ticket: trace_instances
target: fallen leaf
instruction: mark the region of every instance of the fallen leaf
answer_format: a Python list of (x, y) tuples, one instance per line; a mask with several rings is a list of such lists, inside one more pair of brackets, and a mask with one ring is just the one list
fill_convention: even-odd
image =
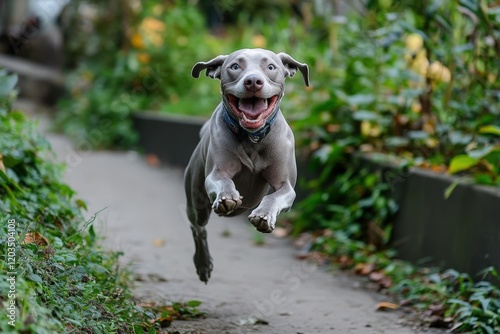
[(342, 255), (336, 259), (336, 261), (342, 269), (349, 268), (351, 267), (354, 261), (353, 260), (353, 259), (345, 255)]
[(369, 279), (374, 282), (379, 282), (383, 277), (384, 279), (384, 274), (380, 272), (375, 271), (371, 273), (370, 272)]
[(296, 252), (295, 257), (300, 260), (304, 260), (308, 258), (309, 256), (309, 252), (305, 251), (301, 251), (297, 253)]
[(42, 235), (38, 232), (34, 231), (36, 232), (28, 232), (25, 236), (24, 241), (23, 239), (22, 244), (34, 243), (40, 246), (45, 246), (49, 244), (48, 240)]
[(154, 154), (148, 154), (146, 157), (146, 161), (148, 165), (155, 167), (158, 167), (160, 165), (160, 161), (158, 157)]
[(396, 304), (388, 302), (379, 302), (376, 306), (376, 310), (378, 311), (393, 310), (398, 308), (399, 306)]
[(163, 247), (165, 244), (165, 240), (163, 239), (156, 239), (153, 241), (153, 245), (157, 247)]
[(359, 263), (354, 267), (354, 271), (356, 274), (365, 276), (368, 275), (375, 270), (375, 265), (371, 263)]
[(382, 289), (384, 288), (386, 289), (390, 288), (393, 284), (392, 279), (390, 277), (384, 276), (378, 283), (380, 288)]

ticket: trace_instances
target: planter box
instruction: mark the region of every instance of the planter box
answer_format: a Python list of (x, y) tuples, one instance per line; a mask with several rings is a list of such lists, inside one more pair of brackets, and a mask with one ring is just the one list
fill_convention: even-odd
[(192, 153), (198, 143), (200, 130), (206, 119), (196, 117), (179, 115), (169, 115), (150, 112), (142, 112), (133, 114), (133, 121), (134, 127), (139, 134), (139, 144), (143, 149), (145, 154), (154, 154), (163, 162), (173, 166), (182, 167), (187, 166)]
[[(456, 177), (437, 173), (417, 168), (413, 168), (406, 172), (399, 171), (392, 165), (371, 160), (369, 164), (373, 165), (382, 172), (383, 178), (393, 190), (393, 197), (399, 205), (399, 210), (394, 219), (393, 244), (398, 251), (398, 257), (416, 263), (422, 263), (428, 265), (437, 265), (443, 268), (451, 268), (468, 273), (473, 277), (484, 268), (492, 266), (500, 270), (500, 188), (480, 186), (462, 181)], [(460, 182), (454, 189), (449, 197), (445, 198), (445, 191), (456, 181)]]
[[(474, 275), (490, 265), (500, 270), (500, 188), (478, 186), (471, 184), (459, 184), (447, 200), (444, 196), (445, 191), (457, 178), (415, 168), (407, 172), (400, 172), (393, 165), (365, 157), (364, 161), (373, 168), (383, 173), (384, 179), (393, 189), (393, 196), (400, 208), (394, 220), (393, 244), (398, 251), (399, 258), (428, 265), (437, 265), (443, 268), (451, 268)], [(133, 118), (135, 127), (140, 136), (140, 144), (146, 154), (156, 154), (163, 163), (185, 168), (199, 140), (199, 132), (206, 119), (185, 116), (167, 115), (146, 112), (135, 114)], [(314, 173), (307, 170), (307, 159), (298, 156), (298, 170), (300, 176), (312, 177)], [(296, 186), (297, 201), (307, 196), (307, 192)]]

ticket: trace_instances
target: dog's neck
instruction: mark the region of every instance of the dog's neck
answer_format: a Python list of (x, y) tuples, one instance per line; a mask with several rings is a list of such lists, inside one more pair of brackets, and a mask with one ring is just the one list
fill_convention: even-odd
[(224, 121), (232, 132), (236, 134), (240, 139), (244, 139), (248, 138), (252, 143), (257, 143), (265, 137), (271, 130), (271, 126), (275, 120), (278, 114), (279, 110), (275, 110), (273, 115), (267, 119), (265, 125), (256, 131), (254, 132), (249, 132), (239, 124), (238, 120), (234, 119), (224, 104), (223, 105), (223, 117)]

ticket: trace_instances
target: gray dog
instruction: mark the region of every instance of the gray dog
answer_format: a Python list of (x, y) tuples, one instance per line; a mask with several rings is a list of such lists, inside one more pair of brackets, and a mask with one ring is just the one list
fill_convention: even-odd
[(195, 245), (194, 263), (200, 280), (207, 283), (213, 267), (207, 241), (206, 226), (212, 209), (218, 215), (235, 216), (255, 207), (248, 218), (258, 231), (268, 234), (274, 230), (277, 215), (281, 212), (289, 210), (295, 198), (294, 188), (297, 175), (294, 148), (294, 137), (280, 110), (280, 101), (284, 94), (284, 82), (286, 77), (292, 77), (298, 69), (302, 73), (305, 84), (309, 87), (309, 71), (307, 65), (296, 61), (286, 53), (276, 54), (270, 51), (261, 49), (243, 49), (228, 55), (221, 55), (207, 62), (197, 62), (192, 70), (192, 76), (198, 78), (201, 71), (206, 69), (206, 75), (211, 78), (221, 80), (222, 101), (217, 107), (209, 120), (202, 128), (200, 133), (201, 139), (193, 153), (185, 173), (185, 188), (187, 199), (187, 214), (190, 221)]

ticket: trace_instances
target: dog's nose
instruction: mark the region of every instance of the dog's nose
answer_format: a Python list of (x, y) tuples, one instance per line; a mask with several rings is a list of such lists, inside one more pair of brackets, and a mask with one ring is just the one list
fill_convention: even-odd
[(254, 91), (254, 92), (259, 90), (263, 88), (264, 83), (264, 79), (260, 76), (256, 74), (251, 74), (246, 77), (244, 81), (244, 84), (247, 90)]

